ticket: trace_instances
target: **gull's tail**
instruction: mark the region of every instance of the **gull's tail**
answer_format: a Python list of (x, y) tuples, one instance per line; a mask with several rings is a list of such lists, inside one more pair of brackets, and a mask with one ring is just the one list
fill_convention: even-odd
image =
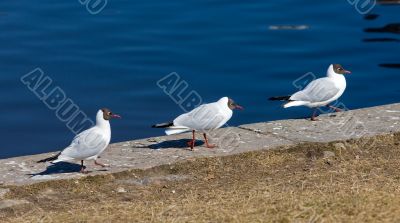
[(291, 96), (276, 96), (278, 97), (273, 97), (269, 98), (269, 100), (276, 101), (284, 101), (288, 102), (284, 104), (283, 107), (285, 108), (297, 106), (300, 106), (308, 104), (309, 102), (304, 101), (300, 101), (290, 100)]
[(173, 122), (168, 122), (170, 123), (166, 123), (156, 124), (151, 127), (153, 128), (167, 128), (173, 126)]
[(165, 131), (166, 134), (169, 135), (173, 135), (182, 133), (190, 131), (191, 129), (187, 127), (183, 126), (170, 126), (172, 127), (168, 127)]
[(309, 102), (303, 101), (291, 101), (283, 105), (284, 108), (292, 107), (297, 106), (301, 106), (309, 104)]
[(54, 156), (41, 160), (37, 161), (37, 163), (43, 163), (57, 160), (58, 158), (61, 154), (61, 152), (59, 153)]
[(178, 134), (190, 131), (191, 130), (187, 127), (183, 126), (174, 126), (173, 122), (169, 122), (171, 123), (164, 123), (153, 125), (152, 128), (164, 128), (166, 129), (165, 132), (167, 135), (171, 135)]

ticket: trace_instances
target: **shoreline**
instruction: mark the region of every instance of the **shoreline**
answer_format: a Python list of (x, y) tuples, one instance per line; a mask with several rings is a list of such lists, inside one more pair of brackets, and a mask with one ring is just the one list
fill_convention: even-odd
[[(191, 138), (189, 133), (171, 136), (163, 136), (117, 143), (111, 144), (99, 160), (112, 166), (103, 170), (96, 167), (90, 162), (86, 162), (89, 171), (94, 171), (87, 175), (74, 172), (78, 169), (78, 163), (64, 163), (59, 165), (43, 164), (37, 164), (36, 161), (56, 153), (48, 153), (9, 158), (0, 160), (0, 185), (27, 185), (52, 180), (79, 178), (96, 175), (101, 175), (135, 169), (147, 169), (163, 165), (204, 157), (228, 156), (252, 151), (269, 150), (284, 147), (289, 147), (303, 143), (323, 143), (371, 137), (400, 132), (400, 103), (393, 104), (360, 109), (337, 113), (326, 114), (319, 117), (320, 121), (312, 122), (305, 119), (292, 119), (242, 125), (237, 127), (229, 127), (214, 131), (210, 134), (212, 141), (220, 146), (214, 149), (208, 149), (202, 146), (203, 141), (199, 140), (194, 151), (189, 151), (186, 146), (186, 141)], [(368, 144), (374, 144), (372, 139)]]

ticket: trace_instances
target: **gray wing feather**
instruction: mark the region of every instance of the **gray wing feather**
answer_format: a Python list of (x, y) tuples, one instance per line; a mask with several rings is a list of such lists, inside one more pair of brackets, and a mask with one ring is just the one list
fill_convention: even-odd
[(101, 132), (96, 128), (91, 128), (77, 135), (73, 140), (70, 146), (61, 153), (60, 158), (64, 156), (76, 159), (83, 159), (98, 155), (107, 144), (107, 141)]
[(201, 130), (206, 130), (218, 128), (224, 124), (226, 117), (225, 118), (217, 104), (212, 103), (210, 104), (206, 104), (202, 105), (188, 113), (186, 113), (178, 117), (174, 121), (174, 126), (184, 126), (192, 129)]
[(321, 102), (326, 101), (334, 97), (340, 90), (334, 83), (333, 81), (328, 78), (321, 78), (311, 82), (309, 85), (307, 85), (305, 89), (296, 93), (291, 96), (290, 100), (299, 101), (305, 101), (313, 103), (314, 102)]

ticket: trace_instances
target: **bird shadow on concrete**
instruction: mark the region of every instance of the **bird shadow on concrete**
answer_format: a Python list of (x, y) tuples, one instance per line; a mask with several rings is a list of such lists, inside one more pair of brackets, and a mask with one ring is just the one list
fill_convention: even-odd
[(79, 164), (64, 162), (60, 162), (58, 163), (49, 165), (44, 171), (34, 174), (28, 174), (32, 177), (37, 176), (49, 175), (65, 173), (79, 173), (81, 169), (81, 167)]
[[(311, 115), (309, 116), (305, 116), (292, 118), (292, 119), (297, 120), (306, 120), (310, 121), (311, 117)], [(326, 116), (330, 118), (337, 117), (337, 114), (333, 113), (326, 113), (329, 114)], [(322, 115), (321, 117), (321, 114), (317, 115), (316, 118), (324, 117)]]
[[(153, 149), (168, 149), (173, 148), (186, 149), (190, 150), (190, 149), (187, 143), (191, 140), (185, 139), (181, 139), (179, 140), (174, 140), (164, 141), (159, 143), (153, 144), (148, 146), (148, 148)], [(198, 140), (196, 140), (195, 146), (199, 146), (204, 145), (204, 141)]]

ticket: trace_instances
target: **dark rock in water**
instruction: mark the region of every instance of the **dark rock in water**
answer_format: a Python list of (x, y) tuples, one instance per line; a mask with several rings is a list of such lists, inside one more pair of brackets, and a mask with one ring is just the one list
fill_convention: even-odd
[(400, 40), (399, 39), (391, 38), (367, 38), (362, 40), (364, 41), (362, 42), (400, 42)]
[(387, 5), (396, 4), (400, 4), (400, 0), (378, 0), (377, 3), (380, 4)]
[(381, 28), (368, 28), (364, 30), (365, 32), (382, 33), (400, 33), (400, 23), (392, 23), (394, 24), (389, 24)]
[(366, 20), (374, 20), (378, 18), (380, 16), (377, 14), (367, 14), (369, 15), (365, 15), (364, 18)]
[(398, 64), (379, 64), (380, 67), (391, 68), (393, 68), (400, 69), (400, 63)]

